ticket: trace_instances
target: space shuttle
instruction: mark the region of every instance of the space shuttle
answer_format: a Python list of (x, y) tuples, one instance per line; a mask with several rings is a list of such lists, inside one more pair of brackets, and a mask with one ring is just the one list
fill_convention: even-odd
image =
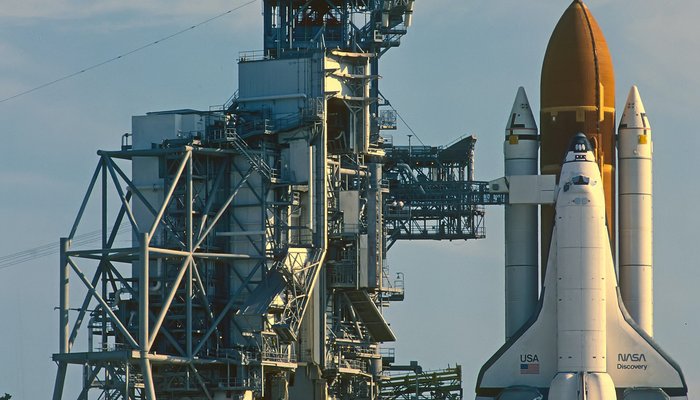
[(490, 183), (491, 191), (509, 193), (505, 213), (505, 289), (506, 321), (505, 344), (483, 365), (476, 383), (476, 400), (646, 400), (687, 399), (687, 386), (681, 369), (653, 340), (652, 232), (652, 152), (651, 127), (637, 86), (631, 88), (615, 135), (616, 114), (612, 60), (600, 28), (583, 1), (574, 0), (562, 16), (551, 37), (542, 70), (540, 122), (539, 132), (524, 88), (519, 88), (506, 128), (504, 146), (505, 177)]

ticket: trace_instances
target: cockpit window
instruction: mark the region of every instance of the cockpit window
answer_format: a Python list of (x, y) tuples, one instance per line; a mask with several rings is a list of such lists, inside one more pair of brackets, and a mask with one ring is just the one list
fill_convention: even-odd
[(591, 150), (591, 145), (586, 136), (582, 133), (579, 133), (573, 137), (569, 150), (575, 153), (585, 153)]
[(589, 185), (590, 181), (590, 178), (586, 176), (582, 175), (578, 175), (578, 176), (573, 177), (571, 182), (575, 185)]

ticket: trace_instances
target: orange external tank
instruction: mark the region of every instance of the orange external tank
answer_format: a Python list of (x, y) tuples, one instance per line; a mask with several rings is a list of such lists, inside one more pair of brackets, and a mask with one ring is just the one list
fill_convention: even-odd
[[(615, 248), (615, 88), (613, 65), (607, 43), (599, 26), (586, 6), (579, 0), (575, 0), (564, 13), (556, 26), (548, 44), (542, 68), (541, 83), (541, 129), (540, 174), (556, 174), (558, 180), (563, 158), (571, 139), (579, 132), (584, 133), (591, 143), (602, 174), (605, 198), (607, 225), (613, 253)], [(542, 278), (546, 269), (553, 226), (554, 207), (544, 205), (541, 212)]]

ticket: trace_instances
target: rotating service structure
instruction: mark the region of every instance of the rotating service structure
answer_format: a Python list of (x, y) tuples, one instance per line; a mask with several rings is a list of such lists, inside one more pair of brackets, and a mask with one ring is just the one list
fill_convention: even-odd
[[(386, 189), (382, 176), (384, 151), (380, 131), (379, 59), (388, 49), (398, 46), (412, 19), (414, 0), (353, 1), (345, 0), (282, 1), (263, 0), (264, 50), (239, 54), (239, 89), (224, 105), (204, 111), (186, 109), (150, 113), (132, 118), (132, 134), (125, 136), (120, 151), (99, 151), (99, 160), (72, 230), (61, 242), (60, 348), (54, 359), (59, 364), (53, 399), (62, 399), (69, 365), (82, 366), (82, 386), (78, 398), (223, 400), (228, 399), (378, 399), (382, 365), (379, 344), (396, 340), (383, 315), (383, 308), (403, 297), (403, 288), (392, 286), (387, 277), (383, 214)], [(88, 221), (98, 221), (102, 227), (102, 244), (97, 250), (74, 246), (72, 239)]]

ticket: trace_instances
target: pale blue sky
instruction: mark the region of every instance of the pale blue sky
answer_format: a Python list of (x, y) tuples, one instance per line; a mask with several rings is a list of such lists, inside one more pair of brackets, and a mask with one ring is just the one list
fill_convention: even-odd
[[(261, 4), (257, 4), (132, 56), (29, 95), (0, 104), (1, 134), (4, 150), (0, 159), (0, 256), (58, 240), (68, 232), (97, 159), (95, 150), (118, 148), (121, 134), (130, 131), (130, 116), (156, 110), (207, 107), (224, 102), (236, 88), (238, 51), (261, 49)], [(696, 155), (700, 142), (696, 129), (700, 102), (698, 2), (688, 0), (623, 2), (610, 0), (591, 0), (587, 3), (606, 35), (615, 64), (618, 110), (632, 84), (638, 85), (654, 130), (655, 153), (654, 182), (655, 337), (683, 368), (692, 394), (700, 392), (700, 348), (696, 341), (700, 327), (698, 292), (700, 249), (696, 240), (700, 217), (694, 200), (699, 196)], [(418, 0), (413, 26), (400, 47), (387, 53), (381, 68), (382, 90), (426, 144), (444, 144), (465, 133), (478, 135), (476, 177), (484, 181), (502, 175), (502, 133), (518, 86), (525, 86), (534, 109), (538, 111), (540, 68), (548, 38), (569, 0)], [(471, 394), (479, 367), (503, 342), (503, 209), (487, 209), (487, 240), (469, 242), (397, 244), (389, 253), (392, 270), (406, 272), (406, 301), (394, 305), (388, 316), (400, 340), (395, 346), (399, 363), (417, 359), (427, 369), (458, 363), (463, 365), (465, 394)], [(103, 0), (89, 4), (76, 0), (0, 0), (0, 99), (143, 45), (238, 5), (244, 1), (208, 1), (203, 5), (188, 1)], [(0, 393), (11, 392), (17, 400), (49, 398), (56, 370), (49, 357), (57, 348), (57, 259), (56, 255), (0, 271)], [(394, 134), (395, 142), (406, 142), (404, 126)], [(73, 368), (71, 388), (74, 392), (80, 372)]]

